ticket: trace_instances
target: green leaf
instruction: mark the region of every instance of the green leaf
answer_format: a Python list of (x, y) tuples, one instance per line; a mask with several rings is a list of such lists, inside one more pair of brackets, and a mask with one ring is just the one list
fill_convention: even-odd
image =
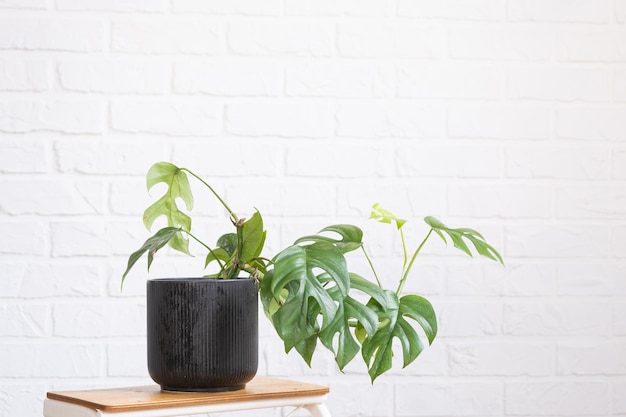
[(205, 268), (207, 268), (210, 263), (214, 261), (220, 261), (226, 263), (231, 259), (231, 255), (223, 248), (219, 247), (214, 249), (208, 253), (205, 259)]
[[(332, 321), (320, 331), (319, 337), (322, 342), (335, 356), (335, 360), (340, 370), (341, 370), (356, 356), (360, 349), (360, 345), (352, 334), (352, 330), (351, 321), (354, 320), (359, 327), (367, 334), (375, 334), (378, 322), (378, 318), (375, 312), (352, 297), (347, 295), (339, 305), (338, 309)], [(337, 343), (336, 348), (334, 345), (335, 339)]]
[(180, 233), (181, 229), (177, 227), (165, 227), (156, 232), (154, 235), (147, 239), (143, 245), (136, 251), (131, 254), (128, 260), (127, 267), (122, 276), (122, 286), (127, 275), (130, 270), (143, 255), (148, 251), (148, 272), (149, 270), (156, 252), (164, 246), (179, 233)]
[(467, 241), (471, 243), (475, 249), (477, 253), (488, 258), (503, 264), (503, 259), (496, 249), (487, 243), (482, 235), (473, 229), (465, 228), (457, 228), (455, 229), (449, 228), (439, 220), (429, 215), (423, 220), (447, 243), (445, 235), (449, 236), (455, 247), (461, 250), (472, 257), (472, 252), (466, 242)]
[[(378, 317), (376, 313), (355, 299), (350, 296), (344, 296), (338, 291), (337, 287), (326, 287), (332, 298), (337, 301), (338, 308), (331, 322), (325, 325), (319, 334), (319, 338), (327, 349), (334, 353), (336, 362), (340, 370), (341, 370), (354, 358), (360, 349), (360, 345), (355, 339), (352, 333), (353, 325), (359, 326), (369, 335), (373, 335), (377, 329), (378, 323)], [(329, 278), (327, 274), (323, 274), (318, 277), (321, 282), (328, 282)], [(365, 280), (356, 274), (350, 273), (350, 280)], [(337, 346), (333, 345), (336, 341)]]
[(344, 253), (352, 251), (361, 247), (363, 243), (362, 242), (363, 233), (361, 229), (352, 225), (340, 224), (326, 227), (321, 230), (317, 233), (332, 232), (337, 233), (340, 237), (340, 239), (336, 239), (331, 237), (320, 235), (311, 235), (302, 237), (296, 240), (295, 244), (309, 242), (313, 243), (318, 242), (326, 242), (334, 245)]
[(432, 216), (428, 216), (424, 218), (424, 221), (432, 228), (436, 230), (440, 229), (444, 229), (446, 228), (445, 224), (436, 218)]
[[(349, 325), (349, 318), (355, 315), (364, 315), (364, 313), (371, 313), (375, 319), (376, 315), (366, 308), (360, 309), (351, 308), (351, 303), (360, 304), (355, 300), (348, 297), (340, 304), (336, 313), (333, 318), (319, 334), (319, 338), (327, 349), (334, 353), (336, 362), (340, 370), (341, 370), (356, 356), (360, 349), (360, 345), (355, 340), (351, 333), (351, 329)], [(337, 348), (333, 344), (335, 335), (337, 335)]]
[(371, 214), (369, 219), (373, 219), (382, 223), (389, 224), (395, 223), (398, 230), (408, 221), (399, 218), (389, 211), (381, 207), (380, 204), (377, 203), (373, 205)]
[(383, 289), (379, 286), (355, 273), (350, 273), (350, 278), (351, 288), (362, 292), (368, 295), (372, 298), (376, 300), (380, 304), (384, 304), (387, 300), (387, 295)]
[(431, 303), (423, 297), (412, 294), (401, 297), (400, 302), (400, 314), (411, 318), (419, 324), (427, 337), (429, 344), (432, 344), (437, 334), (438, 329), (436, 315)]
[(242, 240), (241, 252), (239, 256), (240, 260), (248, 264), (252, 259), (259, 257), (262, 251), (266, 237), (266, 231), (263, 230), (263, 221), (260, 213), (257, 210), (248, 220), (244, 222), (241, 228)]
[(207, 247), (209, 251), (205, 259), (205, 270), (211, 262), (216, 261), (220, 264), (220, 270), (216, 273), (208, 275), (208, 277), (216, 278), (218, 277), (225, 278), (225, 274), (224, 271), (233, 270), (232, 266), (237, 248), (237, 235), (234, 233), (228, 233), (221, 236), (217, 241), (217, 248), (213, 250)]
[(232, 256), (235, 252), (237, 248), (237, 235), (234, 233), (228, 233), (221, 236), (217, 241), (217, 247), (224, 249), (227, 254)]
[[(193, 208), (193, 198), (187, 176), (184, 171), (172, 164), (167, 162), (161, 162), (153, 165), (148, 172), (146, 180), (148, 190), (160, 183), (164, 183), (167, 187), (165, 194), (158, 200), (144, 211), (143, 220), (147, 229), (150, 230), (155, 220), (162, 216), (166, 216), (168, 227), (177, 227), (188, 232), (191, 230), (191, 218), (181, 210), (178, 205), (178, 199), (185, 203), (185, 206), (188, 211)], [(167, 243), (173, 248), (184, 253), (189, 254), (187, 237), (180, 234)]]
[[(271, 316), (272, 321), (279, 335), (284, 342), (286, 350), (290, 350), (299, 343), (317, 333), (321, 329), (317, 319), (321, 313), (322, 319), (322, 328), (328, 325), (332, 320), (338, 309), (336, 303), (323, 284), (332, 284), (343, 298), (347, 295), (349, 288), (349, 278), (344, 257), (340, 250), (333, 245), (323, 242), (318, 242), (305, 247), (294, 245), (284, 250), (275, 258), (273, 273), (265, 275), (261, 289), (265, 308), (267, 313), (268, 298), (272, 297), (278, 301), (279, 306)], [(314, 271), (321, 270), (327, 274), (328, 280), (322, 283)]]
[(392, 345), (397, 319), (399, 308), (399, 302), (397, 296), (393, 291), (385, 290), (386, 301), (382, 304), (372, 299), (367, 305), (374, 311), (378, 313), (379, 319), (381, 324), (375, 334), (366, 338), (362, 344), (362, 356), (368, 368), (368, 372), (372, 381), (377, 377), (391, 368), (393, 354)]
[(344, 297), (348, 295), (350, 288), (350, 278), (345, 258), (342, 252), (335, 246), (320, 242), (310, 245), (304, 247), (307, 260), (307, 265), (310, 275), (314, 273), (315, 268), (327, 273), (330, 279), (327, 283), (336, 287)]
[(317, 335), (314, 335), (296, 344), (295, 347), (296, 351), (300, 354), (309, 367), (311, 367), (311, 363), (313, 355), (315, 351), (317, 343)]
[(272, 317), (288, 297), (288, 291), (286, 290), (276, 298), (271, 289), (271, 284), (273, 277), (274, 270), (272, 269), (265, 274), (264, 278), (260, 281), (259, 288), (260, 299), (262, 303), (264, 312), (267, 318), (273, 323)]
[(431, 304), (425, 298), (414, 295), (405, 296), (398, 300), (397, 295), (393, 292), (386, 289), (386, 300), (383, 305), (372, 299), (367, 305), (378, 313), (381, 324), (374, 335), (365, 339), (362, 345), (362, 356), (368, 367), (368, 372), (373, 382), (376, 378), (391, 368), (393, 353), (393, 339), (399, 339), (402, 349), (404, 367), (412, 363), (423, 350), (424, 346), (418, 333), (407, 318), (414, 320), (422, 329), (426, 335), (429, 345), (435, 339), (437, 330), (436, 316)]

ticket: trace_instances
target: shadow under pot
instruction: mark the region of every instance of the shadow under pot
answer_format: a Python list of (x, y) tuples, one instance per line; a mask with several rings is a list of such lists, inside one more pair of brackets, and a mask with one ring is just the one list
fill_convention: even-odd
[(165, 391), (228, 391), (242, 389), (256, 374), (258, 366), (258, 286), (255, 280), (247, 278), (224, 280), (201, 278), (150, 279), (147, 283), (147, 346), (148, 370), (151, 377)]

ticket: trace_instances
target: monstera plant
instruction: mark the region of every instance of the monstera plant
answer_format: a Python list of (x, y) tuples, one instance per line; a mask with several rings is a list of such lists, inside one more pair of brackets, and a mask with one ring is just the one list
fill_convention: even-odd
[[(373, 206), (371, 219), (396, 227), (403, 250), (402, 267), (396, 288), (388, 289), (383, 287), (365, 247), (362, 230), (357, 226), (346, 224), (331, 225), (314, 234), (299, 238), (291, 245), (273, 255), (262, 255), (266, 234), (261, 213), (255, 210), (248, 218), (239, 217), (207, 182), (191, 171), (166, 162), (160, 162), (152, 166), (147, 175), (148, 190), (158, 184), (165, 184), (166, 190), (163, 196), (144, 211), (143, 222), (149, 230), (157, 218), (165, 218), (168, 224), (156, 232), (136, 251), (130, 255), (122, 282), (139, 259), (146, 255), (149, 269), (157, 252), (166, 245), (185, 254), (190, 254), (189, 243), (195, 241), (206, 250), (203, 273), (207, 279), (227, 280), (246, 275), (259, 282), (260, 298), (266, 314), (288, 351), (295, 349), (309, 365), (319, 344), (332, 352), (340, 370), (360, 354), (372, 381), (391, 368), (394, 349), (401, 350), (403, 366), (411, 364), (424, 349), (424, 339), (430, 345), (438, 334), (435, 310), (427, 299), (417, 294), (404, 294), (403, 289), (418, 255), (431, 236), (435, 235), (471, 256), (473, 252), (502, 263), (502, 257), (477, 231), (467, 228), (450, 228), (432, 216), (424, 219), (429, 231), (412, 252), (408, 249), (403, 227), (406, 222), (377, 204)], [(193, 209), (194, 200), (189, 181), (190, 176), (204, 185), (228, 213), (234, 232), (221, 235), (213, 246), (195, 234), (189, 214)], [(372, 280), (350, 271), (345, 254), (358, 251), (371, 267)], [(394, 340), (400, 341), (395, 347)]]

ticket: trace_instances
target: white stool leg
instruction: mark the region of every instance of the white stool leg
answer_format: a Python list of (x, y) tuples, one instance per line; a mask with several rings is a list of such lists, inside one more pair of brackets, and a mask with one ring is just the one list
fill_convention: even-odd
[(309, 412), (312, 416), (313, 417), (331, 417), (330, 411), (328, 410), (327, 406), (323, 403), (319, 403), (317, 404), (309, 404), (304, 406)]

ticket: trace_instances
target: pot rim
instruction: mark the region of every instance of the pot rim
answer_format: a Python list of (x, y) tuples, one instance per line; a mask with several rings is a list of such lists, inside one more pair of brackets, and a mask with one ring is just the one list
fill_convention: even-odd
[(238, 277), (230, 279), (223, 279), (200, 277), (163, 277), (161, 278), (150, 278), (146, 281), (151, 282), (224, 282), (222, 283), (231, 282), (255, 281), (252, 277)]

